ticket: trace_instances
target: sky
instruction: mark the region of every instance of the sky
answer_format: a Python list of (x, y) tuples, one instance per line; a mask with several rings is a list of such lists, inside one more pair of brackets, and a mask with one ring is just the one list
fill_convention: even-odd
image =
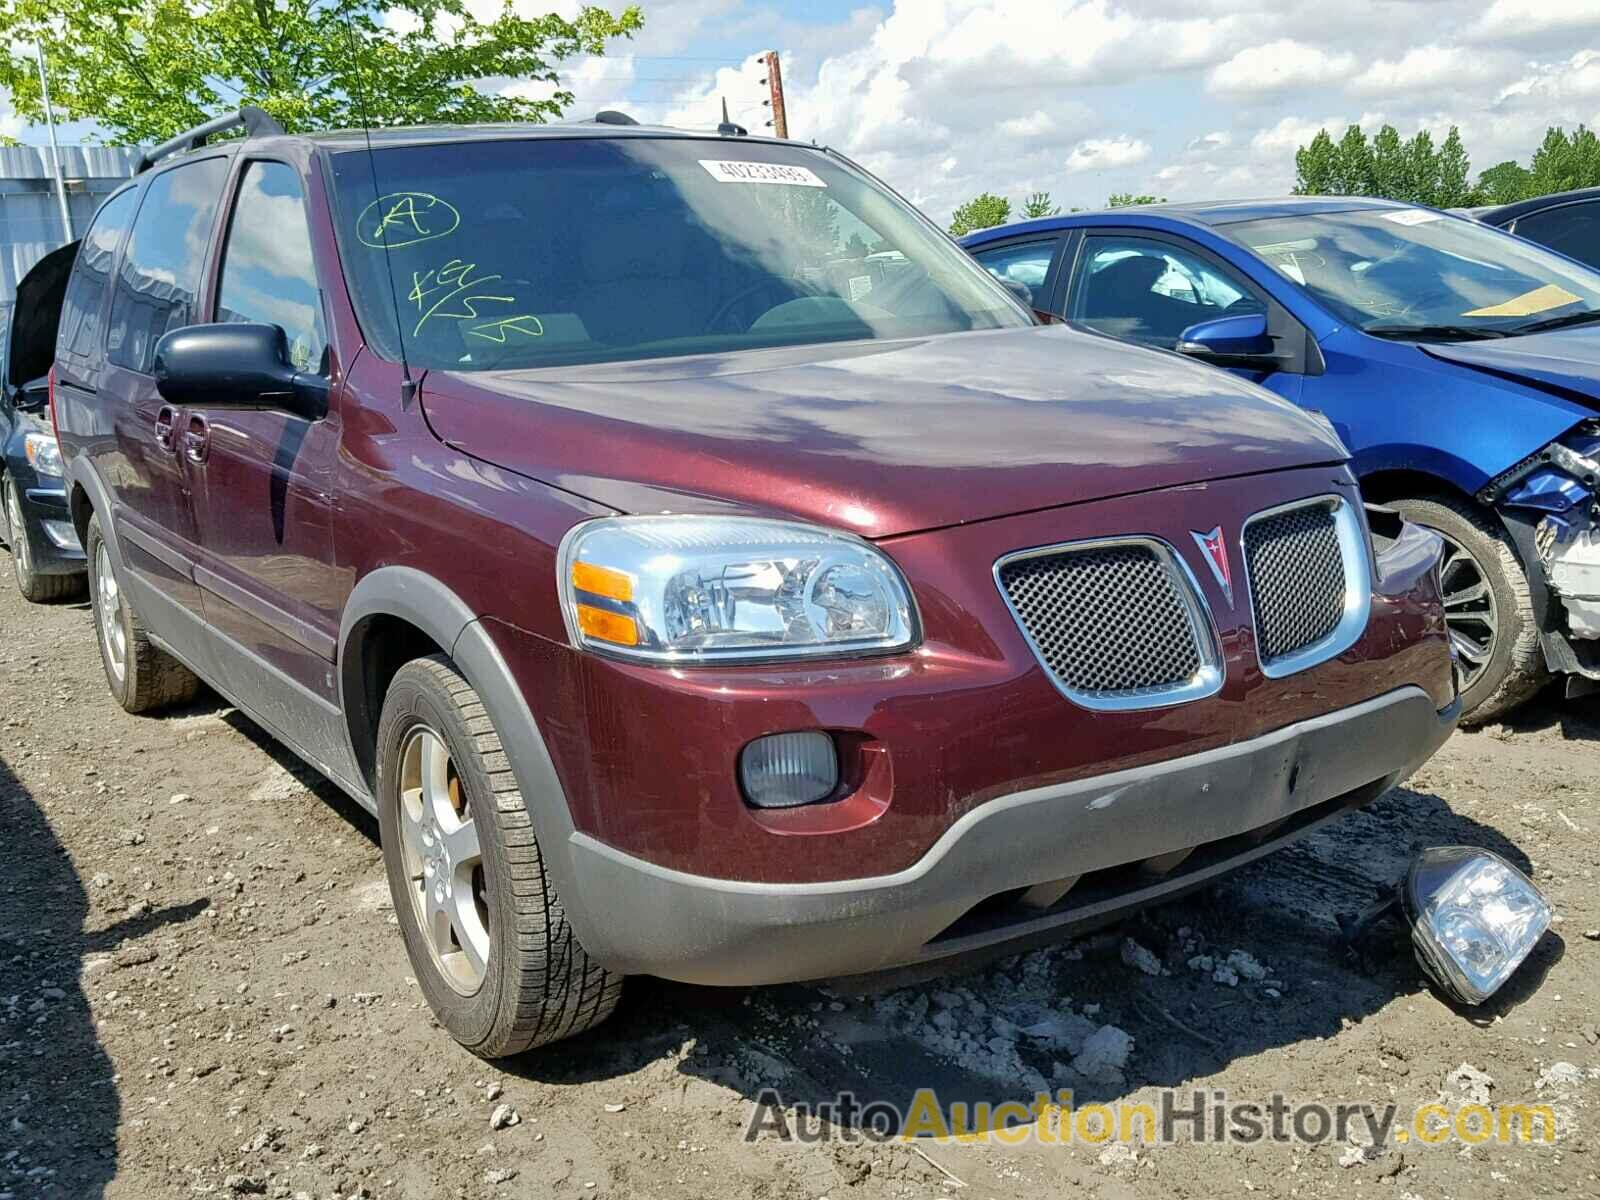
[[(1064, 207), (1096, 207), (1117, 191), (1178, 200), (1272, 195), (1293, 187), (1295, 150), (1321, 128), (1393, 123), (1405, 136), (1426, 128), (1438, 139), (1459, 125), (1475, 172), (1511, 157), (1526, 162), (1549, 125), (1600, 125), (1600, 0), (882, 0), (875, 6), (840, 0), (641, 0), (646, 27), (601, 58), (572, 59), (563, 71), (576, 118), (612, 106), (645, 121), (693, 127), (714, 126), (724, 97), (734, 118), (756, 133), (769, 118), (757, 53), (776, 48), (782, 57), (790, 136), (832, 145), (868, 167), (943, 223), (957, 204), (986, 189), (1019, 200), (1040, 189)], [(19, 128), (0, 97), (0, 131), (40, 142), (43, 130)], [(574, 7), (573, 0), (513, 0), (531, 12)], [(545, 95), (544, 86), (506, 80), (493, 86)], [(473, 9), (497, 7), (500, 0), (467, 0)]]

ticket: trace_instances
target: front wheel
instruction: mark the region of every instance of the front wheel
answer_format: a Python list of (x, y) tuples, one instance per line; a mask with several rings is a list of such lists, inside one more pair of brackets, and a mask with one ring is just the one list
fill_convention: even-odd
[(41, 574), (35, 570), (23, 512), (15, 483), (8, 476), (0, 484), (0, 503), (3, 503), (7, 541), (12, 556), (14, 575), (20, 594), (31, 603), (49, 603), (75, 597), (82, 591), (83, 579), (76, 574)]
[(1462, 697), (1462, 725), (1473, 726), (1501, 718), (1536, 693), (1548, 680), (1526, 574), (1505, 532), (1491, 514), (1466, 501), (1446, 496), (1431, 496), (1387, 502), (1408, 520), (1437, 532), (1446, 544), (1441, 576), (1446, 622), (1456, 655), (1456, 683)]
[(382, 852), (395, 909), (415, 975), (438, 1020), (459, 1043), (484, 1058), (499, 1058), (580, 1033), (604, 1021), (618, 1005), (623, 980), (592, 962), (575, 937), (545, 869), (528, 811), (491, 720), (477, 693), (443, 655), (414, 660), (400, 669), (387, 691), (378, 734), (378, 797)]

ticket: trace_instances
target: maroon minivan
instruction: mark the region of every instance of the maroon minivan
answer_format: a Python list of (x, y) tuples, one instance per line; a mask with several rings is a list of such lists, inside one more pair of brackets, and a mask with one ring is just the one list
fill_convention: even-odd
[(116, 699), (134, 713), (193, 697), (201, 678), (375, 813), (400, 923), (418, 981), (444, 1026), (475, 1053), (504, 1056), (604, 1020), (630, 972), (724, 985), (933, 972), (1073, 933), (1208, 880), (1383, 792), (1438, 749), (1459, 712), (1437, 588), (1438, 539), (1362, 505), (1339, 440), (1311, 415), (1221, 371), (1036, 318), (914, 209), (836, 152), (782, 141), (641, 127), (616, 117), (565, 126), (383, 129), (290, 137), (252, 109), (175, 138), (102, 207), (82, 244), (60, 316), (52, 399), (107, 677)]

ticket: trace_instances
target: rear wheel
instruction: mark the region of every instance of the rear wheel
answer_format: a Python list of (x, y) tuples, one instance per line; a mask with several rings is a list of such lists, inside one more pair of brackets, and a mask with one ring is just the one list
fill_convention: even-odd
[(416, 977), (438, 1020), (459, 1043), (484, 1058), (502, 1057), (580, 1033), (606, 1020), (619, 1002), (623, 980), (592, 962), (576, 939), (546, 871), (527, 809), (495, 729), (477, 693), (442, 655), (412, 661), (398, 671), (386, 695), (378, 735), (378, 799), (383, 856), (399, 923)]
[(117, 576), (97, 515), (91, 518), (86, 533), (85, 548), (89, 564), (90, 597), (101, 655), (109, 690), (120, 705), (129, 713), (140, 713), (192, 701), (200, 691), (200, 680), (190, 670), (151, 642)]
[(13, 481), (8, 476), (0, 484), (4, 510), (7, 541), (12, 556), (14, 577), (21, 595), (32, 603), (49, 603), (75, 597), (82, 592), (83, 578), (74, 574), (40, 574), (35, 570), (20, 499)]
[(1466, 501), (1445, 495), (1391, 501), (1388, 505), (1413, 522), (1436, 531), (1446, 542), (1441, 574), (1446, 621), (1455, 651), (1457, 684), (1462, 696), (1464, 726), (1478, 725), (1503, 717), (1539, 690), (1548, 680), (1526, 575), (1510, 541), (1491, 514)]

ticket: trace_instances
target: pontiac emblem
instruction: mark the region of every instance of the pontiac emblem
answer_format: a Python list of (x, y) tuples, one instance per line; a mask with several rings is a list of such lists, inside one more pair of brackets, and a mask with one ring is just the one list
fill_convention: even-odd
[(1207, 533), (1192, 531), (1192, 536), (1202, 551), (1215, 579), (1222, 590), (1230, 607), (1234, 605), (1234, 600), (1227, 546), (1220, 525)]

